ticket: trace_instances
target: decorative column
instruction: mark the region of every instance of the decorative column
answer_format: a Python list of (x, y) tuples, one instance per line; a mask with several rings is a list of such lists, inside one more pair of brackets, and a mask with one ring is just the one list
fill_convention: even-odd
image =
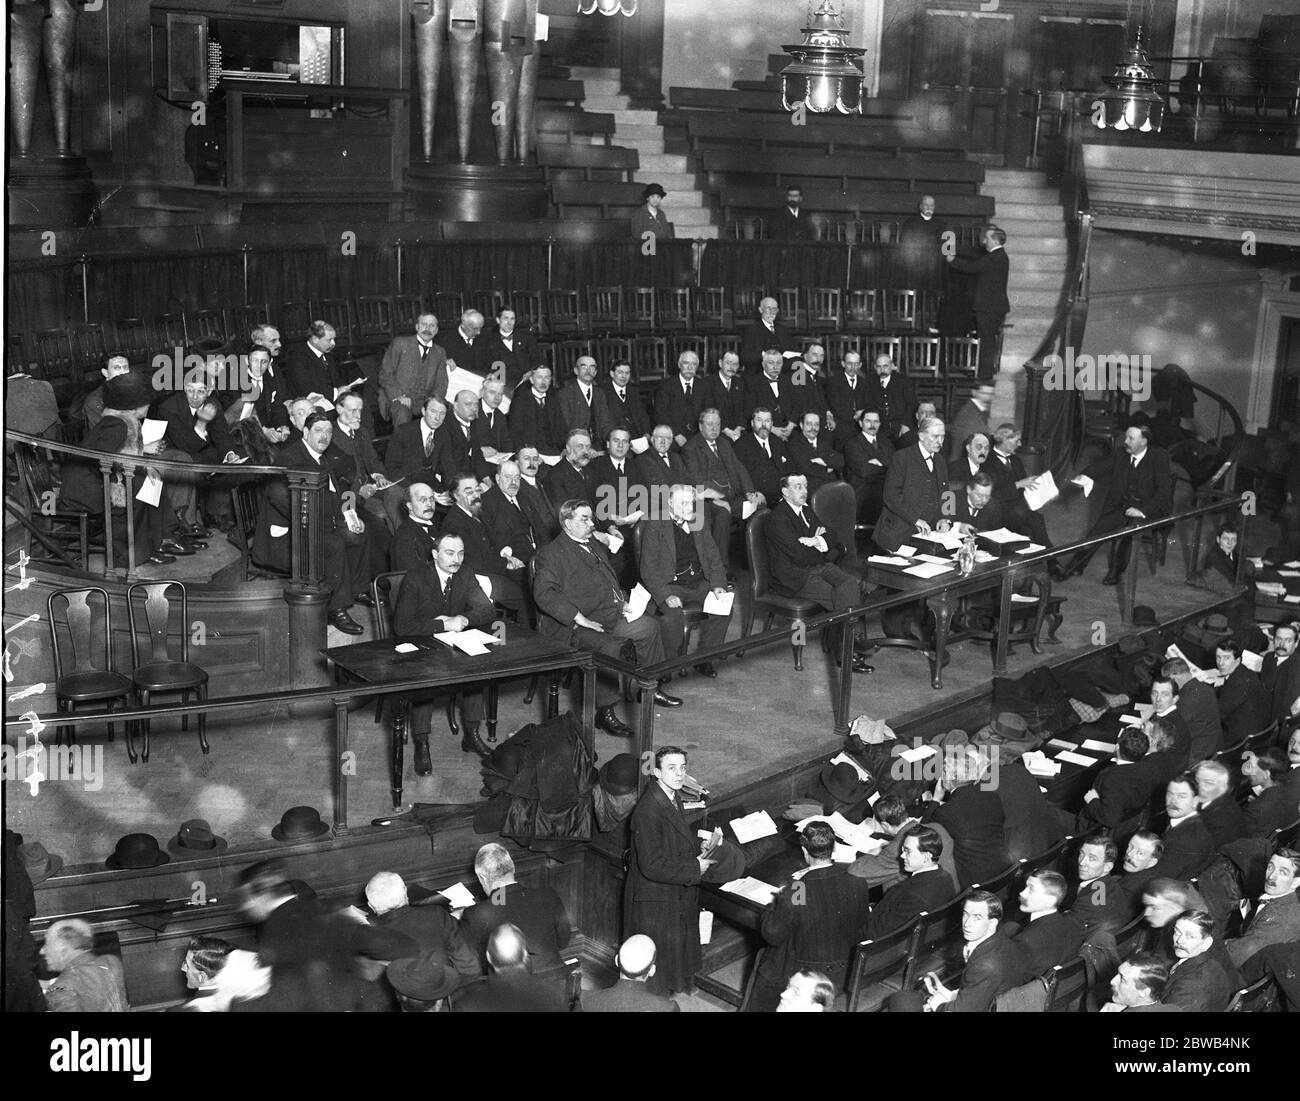
[(451, 0), (449, 32), (453, 99), (455, 107), (459, 156), (460, 163), (467, 164), (469, 160), (470, 137), (479, 65), (480, 44), (482, 39), (483, 0)]
[(416, 78), (419, 102), (423, 159), (427, 163), (432, 159), (438, 89), (441, 74), (447, 18), (447, 0), (416, 0), (412, 5), (416, 59)]

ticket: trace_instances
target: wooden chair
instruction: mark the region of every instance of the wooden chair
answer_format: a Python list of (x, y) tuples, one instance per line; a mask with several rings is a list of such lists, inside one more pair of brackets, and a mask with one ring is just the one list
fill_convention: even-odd
[(633, 381), (638, 384), (662, 380), (668, 376), (669, 369), (667, 339), (660, 336), (638, 336), (631, 340), (630, 360), (633, 368)]
[(691, 329), (691, 289), (687, 287), (656, 288), (655, 295), (655, 327), (660, 332), (685, 332)]
[(982, 890), (998, 896), (1005, 904), (1021, 888), (1017, 884), (1023, 885), (1022, 870), (1027, 861), (1017, 861), (985, 882), (971, 884), (970, 891)]
[(503, 292), (494, 289), (470, 291), (470, 302), (472, 307), (482, 313), (489, 324), (497, 317), (501, 310), (506, 305), (507, 299)]
[(313, 319), (312, 305), (308, 300), (282, 302), (280, 309), (280, 330), (284, 343), (305, 342), (309, 335)]
[(880, 313), (879, 291), (871, 289), (848, 290), (845, 303), (844, 324), (845, 330), (852, 333), (869, 333), (878, 330)]
[(617, 286), (592, 286), (587, 289), (588, 325), (593, 334), (609, 335), (623, 330), (624, 326), (621, 288)]
[(158, 322), (160, 330), (166, 349), (170, 350), (178, 346), (186, 346), (190, 343), (184, 313), (169, 313), (161, 315)]
[(648, 334), (656, 331), (656, 287), (625, 287), (622, 297), (622, 329), (628, 332)]
[[(127, 600), (134, 666), (131, 678), (142, 706), (149, 706), (152, 698), (159, 693), (180, 692), (182, 703), (187, 703), (192, 691), (201, 702), (207, 699), (208, 672), (189, 660), (191, 622), (188, 613), (188, 598), (185, 583), (174, 580), (136, 582), (128, 587)], [(174, 588), (179, 590), (180, 660), (173, 659), (169, 646), (169, 626), (172, 616), (173, 599), (167, 594)], [(144, 718), (138, 723), (143, 736), (141, 759), (148, 762), (150, 750), (150, 719)], [(210, 750), (206, 736), (206, 713), (200, 710), (197, 724), (200, 747), (205, 756)], [(136, 760), (133, 741), (128, 730), (128, 755), (132, 763)], [(181, 730), (188, 730), (188, 715), (182, 715)], [(142, 645), (141, 626), (147, 639), (147, 652)], [(142, 607), (137, 614), (137, 599)]]
[(940, 338), (936, 336), (904, 336), (902, 340), (902, 366), (906, 374), (911, 377), (918, 377), (937, 380), (939, 376), (940, 350)]
[(725, 287), (694, 287), (690, 293), (691, 300), (690, 309), (696, 331), (705, 333), (722, 332), (731, 327), (725, 306)]
[[(760, 605), (767, 611), (763, 629), (767, 631), (778, 614), (803, 622), (822, 611), (820, 605), (808, 600), (772, 592), (765, 533), (765, 528), (771, 514), (769, 509), (761, 509), (749, 519), (746, 528), (746, 544), (751, 570), (751, 600), (746, 612), (743, 633), (746, 637), (750, 635), (757, 609)], [(795, 669), (802, 672), (804, 643), (792, 642)]]
[(163, 350), (163, 338), (152, 320), (137, 318), (131, 318), (116, 322), (116, 339), (115, 352), (125, 356), (132, 364), (151, 363), (153, 356)]
[(239, 542), (245, 580), (284, 578), (290, 576), (288, 571), (262, 565), (253, 561), (252, 554), (254, 543), (264, 504), (264, 489), (261, 483), (251, 480), (237, 482), (230, 490), (235, 526), (233, 533)]
[(698, 378), (707, 373), (710, 366), (716, 363), (716, 359), (710, 360), (709, 351), (710, 341), (706, 336), (681, 333), (666, 338), (667, 346), (666, 362), (676, 364), (681, 354), (686, 351), (693, 351), (699, 358), (701, 367)]
[[(116, 671), (110, 598), (106, 590), (97, 586), (55, 589), (47, 598), (47, 621), (50, 631), (55, 681), (56, 709), (61, 713), (75, 713), (78, 704), (105, 701), (110, 714), (119, 698), (129, 708), (133, 689), (132, 679)], [(61, 744), (66, 729), (70, 746), (76, 742), (76, 728), (59, 726), (56, 730), (55, 744)], [(113, 723), (108, 723), (108, 738), (113, 739)], [(98, 597), (98, 614), (91, 597)], [(98, 615), (100, 630), (94, 630)]]
[[(599, 346), (601, 342), (593, 342), (586, 339), (570, 339), (553, 342), (552, 353), (553, 393), (570, 378), (574, 376), (577, 358), (593, 353), (593, 344)], [(606, 360), (597, 355), (598, 362), (607, 362)]]
[(773, 296), (778, 301), (779, 316), (786, 319), (787, 324), (797, 331), (805, 331), (808, 327), (808, 311), (804, 305), (804, 299), (799, 287), (778, 287)]
[(913, 289), (886, 289), (883, 294), (884, 318), (884, 327), (892, 332), (911, 331), (917, 327), (917, 292)]
[(361, 343), (370, 345), (387, 344), (395, 334), (392, 312), (392, 301), (388, 296), (378, 295), (364, 295), (357, 298), (357, 312), (358, 334)]
[(856, 544), (856, 532), (857, 503), (855, 489), (845, 481), (826, 483), (813, 494), (812, 508), (846, 549), (845, 554), (838, 564), (841, 568), (859, 577), (865, 576), (865, 568), (860, 560)]
[(24, 549), (29, 558), (38, 562), (58, 562), (71, 569), (87, 569), (90, 549), (90, 515), (85, 511), (58, 508), (59, 482), (51, 470), (47, 454), (43, 449), (15, 446), (12, 457), (18, 477), (18, 492), (12, 500), (6, 497), (6, 506), (21, 522), (25, 532)]
[(1090, 991), (1089, 987), (1087, 961), (1081, 956), (1065, 964), (1052, 968), (1048, 982), (1047, 1012), (1086, 1012)]
[(908, 949), (908, 956), (899, 989), (910, 990), (919, 975), (931, 969), (941, 949), (958, 941), (960, 937), (961, 919), (964, 901), (972, 889), (960, 892), (958, 896), (935, 911), (921, 913), (913, 930), (912, 941)]
[(443, 291), (434, 293), (433, 311), (439, 319), (440, 328), (455, 329), (459, 324), (465, 308), (463, 296), (460, 292)]
[(1257, 1012), (1258, 1003), (1264, 1000), (1261, 995), (1274, 983), (1271, 975), (1265, 975), (1254, 983), (1237, 990), (1233, 995), (1224, 1012), (1229, 1013)]
[(856, 945), (846, 980), (846, 1000), (848, 1012), (868, 1012), (878, 1008), (883, 1001), (883, 997), (874, 1001), (868, 1006), (863, 1005), (865, 994), (873, 987), (881, 987), (880, 993), (885, 995), (901, 988), (896, 979), (900, 979), (906, 968), (914, 935), (921, 917), (915, 917), (905, 922), (897, 928), (877, 938), (864, 940)]
[(267, 304), (248, 304), (232, 307), (229, 311), (229, 322), (226, 330), (232, 338), (241, 341), (250, 339), (252, 330), (259, 325), (270, 323), (270, 312)]
[(762, 287), (735, 287), (732, 293), (733, 324), (747, 325), (758, 318), (758, 309), (759, 303), (766, 295), (766, 289)]
[(539, 337), (550, 336), (551, 332), (547, 319), (543, 291), (515, 291), (510, 298), (511, 305), (516, 314), (516, 328), (530, 330)]
[(809, 300), (807, 326), (813, 333), (833, 333), (841, 327), (842, 315), (842, 290), (837, 287), (814, 287), (809, 290)]
[(579, 291), (571, 289), (558, 289), (548, 289), (545, 293), (546, 312), (550, 335), (557, 337), (579, 334), (587, 329), (587, 320), (581, 309)]
[(958, 377), (975, 377), (978, 368), (979, 342), (978, 337), (948, 337), (943, 340), (942, 361), (944, 376), (949, 378)]
[(432, 312), (427, 297), (417, 294), (403, 294), (390, 296), (390, 313), (394, 334), (406, 334), (414, 332), (418, 318), (423, 314)]
[(866, 343), (866, 350), (864, 354), (864, 367), (871, 370), (877, 356), (888, 353), (895, 365), (901, 366), (902, 354), (902, 338), (895, 336), (869, 338)]
[(226, 344), (229, 340), (224, 311), (217, 309), (206, 309), (188, 312), (183, 315), (185, 331), (190, 343), (196, 343), (202, 341), (220, 345)]
[(317, 304), (318, 316), (334, 328), (336, 335), (336, 341), (340, 354), (345, 354), (358, 345), (358, 332), (355, 307), (351, 299), (345, 298), (322, 298)]
[(856, 334), (844, 333), (835, 333), (828, 336), (824, 341), (829, 359), (837, 368), (837, 373), (843, 373), (838, 369), (846, 356), (850, 351), (861, 355), (863, 342), (862, 337)]

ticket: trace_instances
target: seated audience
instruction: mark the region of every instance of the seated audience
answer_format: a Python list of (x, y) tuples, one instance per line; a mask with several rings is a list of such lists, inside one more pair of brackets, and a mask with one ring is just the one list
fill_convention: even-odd
[(929, 826), (917, 826), (904, 834), (899, 856), (904, 875), (902, 880), (889, 888), (871, 910), (867, 935), (875, 939), (895, 930), (923, 912), (933, 912), (954, 899), (958, 893), (953, 878), (938, 864), (945, 847), (937, 829)]
[(1011, 864), (1006, 850), (1003, 806), (997, 794), (987, 782), (989, 761), (986, 753), (974, 746), (960, 747), (944, 756), (940, 787), (947, 795), (943, 802), (932, 801), (922, 819), (932, 819), (947, 830), (952, 838), (959, 887), (964, 888), (993, 879)]
[(456, 1011), (463, 1012), (525, 1013), (570, 1011), (561, 984), (544, 979), (529, 972), (529, 945), (522, 930), (506, 921), (494, 927), (486, 939), (485, 952), (489, 975), (486, 981), (474, 984), (465, 990), (454, 1004)]
[(408, 485), (405, 506), (406, 516), (397, 527), (391, 545), (391, 565), (393, 570), (409, 571), (432, 560), (438, 531), (435, 515), (437, 501), (435, 493), (431, 486), (423, 482), (417, 481)]
[(1141, 911), (1145, 904), (1144, 893), (1149, 883), (1163, 875), (1159, 865), (1164, 851), (1163, 841), (1158, 833), (1144, 829), (1134, 832), (1127, 845), (1123, 863), (1123, 874), (1120, 885), (1134, 912)]
[(776, 1009), (777, 1013), (811, 1012), (832, 1012), (836, 993), (834, 985), (825, 975), (811, 971), (801, 971), (791, 976)]
[(1281, 749), (1269, 748), (1257, 752), (1246, 750), (1242, 762), (1242, 775), (1252, 785), (1253, 793), (1243, 810), (1248, 835), (1256, 837), (1265, 837), (1274, 830), (1286, 826), (1300, 818), (1300, 770), (1293, 768), (1285, 753)]
[(506, 923), (520, 931), (526, 939), (530, 956), (536, 968), (548, 968), (561, 964), (561, 951), (566, 948), (572, 936), (572, 928), (563, 904), (555, 890), (547, 886), (525, 887), (516, 881), (514, 860), (501, 844), (490, 843), (481, 847), (475, 859), (475, 873), (487, 899), (466, 910), (461, 920), (464, 935), (469, 945), (483, 957), (488, 950), (491, 935)]
[(1218, 705), (1227, 743), (1233, 745), (1263, 730), (1271, 721), (1272, 701), (1256, 674), (1242, 663), (1243, 647), (1234, 638), (1218, 642), (1215, 651), (1215, 661), (1219, 674), (1225, 678), (1218, 691)]
[(1222, 946), (1213, 938), (1214, 921), (1209, 913), (1201, 909), (1185, 911), (1175, 919), (1172, 941), (1174, 960), (1163, 999), (1164, 1004), (1180, 1007), (1184, 1012), (1224, 1012), (1234, 993), (1242, 984), (1240, 975), (1234, 965), (1213, 949)]
[[(98, 955), (93, 951), (94, 933), (90, 924), (80, 919), (71, 918), (55, 921), (47, 930), (40, 953), (47, 968), (57, 976), (44, 988), (48, 1012), (88, 1013), (125, 1012), (130, 1009), (124, 982), (122, 962), (118, 956), (110, 954)], [(106, 417), (111, 415), (111, 405), (106, 408)]]
[(1131, 905), (1122, 887), (1122, 876), (1114, 871), (1118, 858), (1118, 848), (1112, 837), (1104, 833), (1096, 833), (1084, 838), (1077, 853), (1075, 869), (1078, 882), (1067, 899), (1066, 909), (1083, 927), (1086, 932), (1098, 927), (1114, 934), (1128, 922)]
[(1165, 662), (1161, 669), (1161, 677), (1172, 682), (1176, 697), (1176, 712), (1183, 721), (1189, 735), (1188, 757), (1191, 763), (1211, 759), (1224, 748), (1223, 729), (1214, 689), (1208, 684), (1196, 678), (1187, 662), (1179, 657)]
[(587, 1013), (596, 1012), (680, 1012), (680, 1007), (672, 998), (655, 993), (648, 988), (647, 982), (655, 973), (656, 948), (653, 939), (643, 934), (635, 934), (625, 940), (619, 950), (615, 961), (619, 970), (619, 978), (613, 986), (584, 994), (582, 1000), (582, 1010)]
[(1101, 1007), (1101, 1012), (1182, 1012), (1182, 1006), (1162, 1004), (1162, 1000), (1169, 981), (1169, 967), (1158, 957), (1148, 952), (1137, 952), (1121, 963), (1116, 975), (1111, 981), (1112, 1001)]
[[(922, 825), (921, 818), (909, 815), (906, 801), (897, 794), (889, 793), (878, 798), (872, 808), (877, 833), (888, 836), (889, 840), (878, 855), (862, 854), (849, 867), (850, 873), (865, 879), (873, 886), (888, 888), (904, 880), (908, 873), (902, 869), (902, 846), (908, 835)], [(938, 836), (941, 846), (937, 862), (941, 870), (956, 884), (957, 880), (953, 841), (947, 830), (935, 820), (925, 826)]]
[(1027, 915), (1027, 921), (1016, 931), (1010, 931), (1009, 935), (1023, 951), (1031, 973), (1041, 975), (1056, 966), (1069, 962), (1077, 955), (1084, 938), (1084, 926), (1071, 914), (1060, 911), (1068, 890), (1065, 877), (1054, 871), (1044, 870), (1029, 875), (1018, 899), (1021, 912)]
[(1165, 809), (1168, 824), (1162, 833), (1164, 852), (1161, 862), (1161, 874), (1177, 878), (1189, 878), (1199, 873), (1214, 855), (1216, 847), (1209, 831), (1198, 813), (1198, 800), (1195, 777), (1184, 772), (1166, 784)]

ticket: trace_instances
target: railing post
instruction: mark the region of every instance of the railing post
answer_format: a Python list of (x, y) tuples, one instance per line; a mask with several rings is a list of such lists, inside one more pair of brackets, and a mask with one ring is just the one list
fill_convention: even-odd
[(405, 274), (404, 251), (405, 247), (403, 239), (399, 237), (394, 242), (395, 249), (396, 271), (396, 285), (398, 294), (405, 294), (405, 289), (404, 282)]
[(105, 525), (105, 557), (104, 576), (106, 580), (114, 580), (114, 567), (113, 530), (111, 495), (113, 459), (105, 458), (100, 460), (100, 467), (103, 484), (103, 510)]
[(251, 304), (249, 274), (250, 254), (252, 250), (247, 243), (242, 243), (241, 248), (243, 295), (243, 301), (245, 305)]
[(89, 324), (88, 270), (89, 260), (88, 256), (82, 252), (78, 261), (81, 272), (81, 282), (83, 317), (83, 323)]
[[(291, 578), (283, 596), (289, 607), (290, 674), (293, 688), (319, 687), (327, 681), (319, 651), (327, 642), (326, 614), (329, 595), (324, 588), (322, 491), (327, 476), (321, 471), (288, 470), (287, 475), (290, 499)], [(295, 716), (325, 716), (330, 710), (328, 700), (291, 705), (289, 712)]]

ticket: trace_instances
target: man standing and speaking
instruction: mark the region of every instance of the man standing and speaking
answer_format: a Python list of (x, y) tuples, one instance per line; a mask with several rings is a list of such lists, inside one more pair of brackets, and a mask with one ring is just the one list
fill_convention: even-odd
[(953, 269), (977, 276), (972, 296), (972, 311), (979, 342), (978, 375), (980, 379), (991, 379), (997, 370), (998, 337), (1010, 307), (1007, 292), (1009, 261), (1005, 248), (1006, 233), (995, 225), (985, 228), (982, 238), (984, 255), (969, 259), (954, 256), (948, 257)]

